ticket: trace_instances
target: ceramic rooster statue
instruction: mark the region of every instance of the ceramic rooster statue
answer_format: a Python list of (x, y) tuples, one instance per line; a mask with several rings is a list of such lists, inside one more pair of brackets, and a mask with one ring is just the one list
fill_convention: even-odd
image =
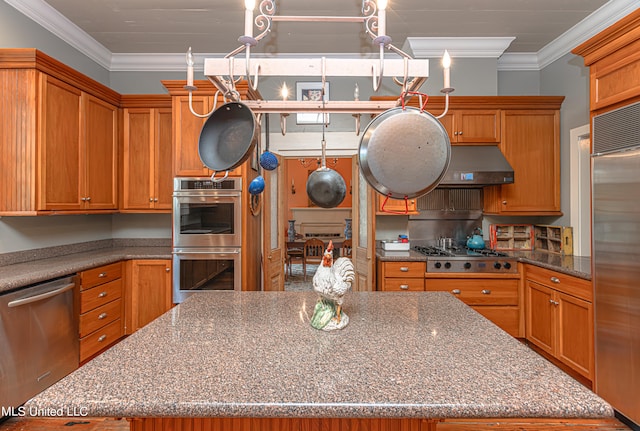
[(355, 278), (355, 272), (351, 259), (343, 257), (333, 260), (333, 244), (331, 240), (323, 255), (322, 262), (313, 277), (313, 289), (321, 295), (315, 307), (313, 315), (311, 319), (311, 325), (315, 328), (327, 331), (344, 328), (348, 323), (348, 317), (342, 310), (342, 305), (344, 296), (350, 288)]

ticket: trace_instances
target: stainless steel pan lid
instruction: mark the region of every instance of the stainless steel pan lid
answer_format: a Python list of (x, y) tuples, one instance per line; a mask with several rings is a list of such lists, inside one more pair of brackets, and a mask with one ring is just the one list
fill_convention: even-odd
[(428, 112), (412, 107), (398, 107), (387, 110), (372, 120), (365, 130), (360, 142), (358, 157), (358, 163), (365, 179), (376, 191), (391, 198), (397, 199), (414, 198), (425, 194), (437, 186), (442, 179), (448, 167), (451, 153), (450, 142), (446, 131), (440, 122)]

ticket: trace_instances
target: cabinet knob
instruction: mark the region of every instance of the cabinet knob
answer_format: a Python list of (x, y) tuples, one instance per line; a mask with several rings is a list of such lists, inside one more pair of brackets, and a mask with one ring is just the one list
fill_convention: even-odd
[(97, 341), (100, 342), (102, 342), (106, 340), (107, 336), (108, 335), (104, 334), (100, 336)]
[(106, 313), (102, 313), (98, 316), (98, 320), (102, 320), (106, 318), (109, 315)]
[(484, 289), (480, 292), (483, 294), (487, 295), (491, 294), (491, 290), (487, 289)]
[(166, 267), (165, 270), (166, 272), (170, 272), (170, 268), (168, 267)]
[(506, 199), (505, 201), (504, 199), (502, 202), (503, 205), (506, 205), (507, 203)]
[(401, 267), (400, 270), (402, 272), (408, 272), (409, 270), (409, 268), (407, 267)]
[(400, 288), (400, 289), (404, 290), (408, 290), (409, 288), (410, 287), (406, 284), (403, 284), (399, 286)]
[(106, 292), (108, 291), (104, 291), (102, 292), (97, 296), (100, 298), (106, 297), (108, 293)]
[(450, 292), (456, 295), (460, 294), (461, 292), (461, 290), (459, 289), (454, 289)]
[(457, 136), (458, 134), (458, 133), (456, 130), (454, 133), (454, 136)]
[(105, 272), (101, 272), (103, 273), (99, 273), (98, 278), (103, 278), (107, 276), (107, 273)]
[(556, 277), (550, 277), (551, 282), (555, 283), (557, 283), (555, 284), (560, 283), (560, 279)]
[(464, 133), (461, 131), (457, 133), (460, 135), (461, 135)]
[(149, 200), (149, 202), (153, 202), (153, 198), (150, 197)]
[(91, 201), (91, 197), (87, 197), (86, 200), (87, 202)]
[(154, 198), (153, 200), (154, 202), (158, 202), (158, 198)]
[(556, 306), (559, 305), (559, 302), (558, 302), (554, 300), (550, 299), (549, 302), (554, 305)]

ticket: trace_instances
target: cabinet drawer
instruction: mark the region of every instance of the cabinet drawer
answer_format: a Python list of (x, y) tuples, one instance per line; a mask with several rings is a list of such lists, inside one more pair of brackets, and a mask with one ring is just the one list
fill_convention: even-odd
[(117, 299), (86, 313), (80, 315), (80, 320), (79, 324), (80, 330), (80, 337), (83, 337), (99, 329), (107, 324), (112, 322), (117, 319), (120, 319), (122, 314), (122, 303), (121, 299)]
[(423, 278), (426, 270), (426, 262), (384, 262), (384, 273), (385, 277), (399, 277), (403, 278), (414, 277)]
[(81, 362), (89, 358), (95, 354), (108, 347), (112, 344), (120, 339), (123, 335), (123, 330), (121, 320), (118, 319), (97, 331), (85, 337), (80, 339), (80, 360)]
[(83, 290), (80, 295), (80, 314), (85, 313), (91, 310), (121, 297), (122, 295), (122, 279), (117, 279), (99, 286)]
[(464, 302), (469, 305), (509, 305), (516, 306), (519, 304), (518, 299), (518, 279), (501, 279), (497, 280), (487, 279), (427, 279), (425, 282), (425, 290), (430, 291), (447, 291), (453, 294)]
[(102, 266), (81, 272), (81, 290), (87, 289), (122, 277), (122, 263), (118, 262), (113, 264)]
[(550, 270), (533, 265), (526, 264), (525, 267), (525, 278), (559, 291), (579, 298), (589, 302), (593, 302), (593, 291), (591, 281)]
[(412, 278), (386, 278), (383, 287), (383, 291), (424, 291), (424, 279)]

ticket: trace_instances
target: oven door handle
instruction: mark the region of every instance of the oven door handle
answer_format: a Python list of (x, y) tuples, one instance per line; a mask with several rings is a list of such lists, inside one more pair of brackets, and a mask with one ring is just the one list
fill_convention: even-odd
[(180, 194), (174, 194), (174, 197), (179, 198), (193, 198), (214, 197), (221, 197), (228, 198), (226, 197), (234, 198), (241, 197), (241, 193), (220, 193), (216, 192), (214, 193), (202, 193)]
[(213, 251), (210, 250), (206, 251), (178, 251), (174, 252), (174, 254), (179, 255), (183, 255), (196, 254), (200, 255), (205, 254), (226, 254), (224, 255), (233, 254), (240, 254), (240, 250), (233, 250)]

